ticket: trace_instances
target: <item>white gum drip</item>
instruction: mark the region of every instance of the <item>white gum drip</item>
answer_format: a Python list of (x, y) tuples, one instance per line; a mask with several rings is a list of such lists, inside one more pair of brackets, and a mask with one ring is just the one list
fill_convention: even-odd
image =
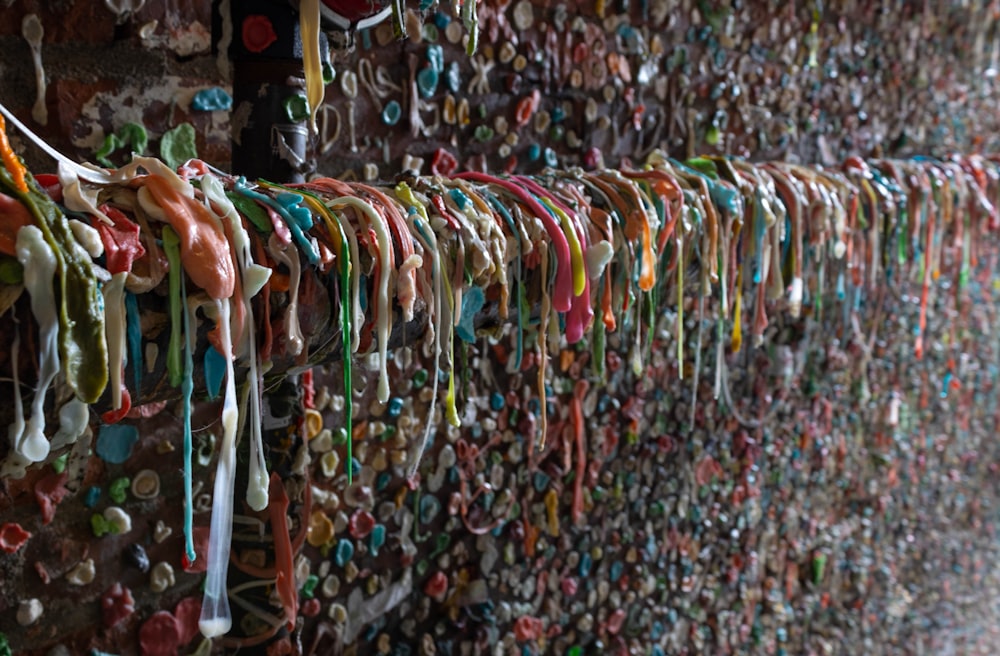
[[(423, 437), (417, 450), (412, 454), (407, 473), (408, 478), (412, 478), (417, 472), (422, 456), (429, 442), (434, 429), (434, 415), (436, 408), (440, 370), (440, 361), (442, 349), (442, 330), (434, 327), (434, 370), (431, 382), (432, 388), (432, 395)], [(441, 284), (441, 261), (436, 238), (429, 222), (425, 221), (426, 229), (426, 235), (421, 231), (413, 229), (413, 219), (411, 216), (411, 228), (422, 242), (426, 236), (425, 249), (430, 252), (432, 263), (432, 310), (431, 325), (438, 326), (441, 315), (441, 301), (444, 291)]]
[(113, 275), (110, 281), (102, 287), (108, 348), (108, 354), (112, 407), (115, 411), (121, 408), (122, 400), (122, 372), (125, 361), (126, 345), (126, 323), (124, 299), (124, 285), (128, 276), (127, 272), (120, 272)]
[(226, 361), (226, 380), (222, 418), (223, 434), (215, 480), (207, 560), (207, 573), (199, 629), (206, 638), (213, 638), (227, 633), (231, 627), (232, 619), (226, 587), (232, 531), (232, 523), (235, 477), (235, 442), (238, 417), (230, 326), (230, 299), (215, 300), (219, 315), (218, 322), (221, 343)]
[[(39, 343), (40, 355), (39, 380), (32, 403), (31, 417), (15, 439), (12, 426), (12, 448), (30, 461), (39, 463), (48, 456), (50, 445), (44, 434), (45, 424), (44, 400), (49, 387), (60, 370), (58, 343), (59, 327), (53, 285), (57, 262), (55, 254), (46, 242), (40, 229), (34, 226), (25, 226), (19, 230), (16, 242), (17, 258), (24, 268), (24, 284), (30, 295), (32, 312), (39, 327)], [(19, 384), (15, 382), (16, 394), (20, 393)]]
[[(380, 271), (377, 295), (378, 310), (377, 329), (379, 342), (380, 372), (376, 398), (382, 403), (387, 402), (389, 397), (387, 362), (387, 348), (390, 329), (390, 311), (389, 286), (392, 267), (389, 258), (390, 239), (386, 227), (381, 218), (370, 205), (357, 198), (343, 197), (327, 202), (327, 206), (332, 210), (347, 206), (359, 210), (364, 216), (374, 231), (379, 245), (379, 263)], [(352, 252), (352, 257), (356, 254)]]
[(226, 196), (219, 180), (208, 173), (202, 179), (202, 188), (208, 200), (222, 210), (224, 216), (231, 224), (234, 246), (242, 278), (242, 302), (245, 308), (245, 320), (242, 332), (244, 346), (249, 368), (250, 457), (249, 476), (246, 499), (252, 509), (260, 511), (267, 507), (268, 476), (263, 447), (260, 376), (252, 305), (250, 301), (260, 290), (270, 277), (271, 270), (254, 263), (251, 254), (249, 237), (234, 206)]
[(304, 348), (304, 340), (298, 320), (298, 298), (301, 275), (301, 266), (298, 249), (294, 244), (283, 245), (278, 240), (273, 233), (268, 242), (267, 248), (272, 257), (279, 263), (289, 267), (289, 301), (285, 312), (286, 350), (291, 356), (298, 356)]
[(58, 449), (68, 445), (76, 443), (88, 428), (90, 419), (89, 406), (75, 397), (59, 408), (59, 421), (60, 427), (51, 440), (51, 449)]

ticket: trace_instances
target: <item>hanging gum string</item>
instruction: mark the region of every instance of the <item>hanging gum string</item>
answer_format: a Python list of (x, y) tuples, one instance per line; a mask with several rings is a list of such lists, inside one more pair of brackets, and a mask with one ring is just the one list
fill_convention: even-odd
[(382, 403), (388, 402), (389, 393), (387, 363), (387, 350), (390, 327), (389, 323), (391, 310), (388, 289), (391, 264), (391, 254), (388, 235), (385, 226), (378, 215), (369, 203), (359, 199), (345, 196), (324, 202), (329, 209), (334, 210), (345, 206), (360, 211), (376, 234), (379, 248), (377, 278), (377, 308), (378, 316), (377, 323), (380, 363), (380, 372), (376, 398)]
[(289, 355), (298, 356), (303, 353), (306, 346), (305, 339), (300, 327), (298, 307), (302, 268), (298, 250), (291, 244), (283, 244), (278, 237), (276, 232), (272, 232), (267, 243), (267, 251), (276, 263), (284, 265), (289, 271), (288, 303), (285, 312), (284, 324), (285, 330), (285, 350)]
[[(186, 306), (186, 293), (180, 258), (178, 237), (170, 226), (164, 226), (162, 233), (163, 246), (169, 263), (169, 290), (172, 328), (171, 335), (171, 350), (168, 356), (168, 363), (175, 357), (180, 362), (179, 379), (176, 384), (171, 380), (172, 385), (182, 387), (183, 410), (183, 464), (185, 501), (184, 506), (184, 522), (185, 556), (187, 562), (193, 563), (196, 558), (193, 541), (192, 440), (191, 417), (191, 400), (193, 392), (193, 359), (190, 346), (191, 341), (187, 313), (181, 318), (181, 308)], [(181, 346), (182, 339), (188, 344)]]
[(607, 171), (606, 175), (611, 183), (617, 186), (622, 197), (631, 199), (631, 206), (623, 218), (625, 219), (626, 237), (632, 240), (639, 240), (640, 246), (640, 271), (637, 283), (640, 290), (647, 293), (652, 290), (656, 283), (655, 268), (657, 256), (654, 249), (655, 233), (656, 227), (647, 212), (640, 188), (633, 182), (627, 182), (625, 177), (615, 171)]
[[(453, 426), (459, 426), (460, 422), (457, 412), (454, 379), (454, 346), (455, 318), (460, 312), (452, 284), (447, 274), (447, 262), (439, 257), (439, 264), (441, 271), (441, 280), (444, 291), (444, 296), (447, 302), (443, 305), (439, 305), (442, 318), (440, 325), (445, 328), (448, 345), (448, 387), (445, 397), (445, 415), (448, 422)], [(456, 263), (457, 276), (462, 274), (461, 258)], [(458, 248), (462, 249), (462, 242), (458, 240)], [(433, 384), (438, 385), (439, 381), (435, 380)], [(464, 251), (460, 250), (460, 256)]]
[[(579, 236), (568, 215), (549, 198), (539, 197), (539, 201), (548, 209), (560, 218), (564, 230), (570, 247), (574, 273), (574, 295), (570, 309), (565, 318), (565, 333), (568, 344), (574, 344), (582, 338), (584, 330), (593, 314), (590, 306), (589, 283), (584, 267), (583, 250)], [(578, 281), (582, 281), (582, 285), (577, 286)], [(581, 310), (585, 306), (590, 310)]]
[[(431, 311), (431, 320), (439, 320), (441, 316), (441, 297), (443, 293), (441, 269), (441, 261), (436, 239), (433, 233), (426, 224), (426, 216), (416, 216), (420, 213), (415, 209), (410, 215), (413, 227), (424, 247), (426, 252), (430, 253), (432, 265), (432, 288), (434, 296)], [(412, 479), (416, 474), (422, 455), (430, 443), (431, 437), (435, 427), (434, 419), (439, 383), (442, 333), (439, 322), (434, 330), (434, 365), (432, 383), (432, 394), (423, 436), (419, 447), (411, 458), (411, 462), (408, 468), (407, 478)]]
[(59, 300), (58, 309), (58, 343), (64, 380), (80, 400), (86, 403), (96, 403), (106, 388), (108, 379), (108, 363), (104, 320), (98, 286), (90, 254), (80, 245), (65, 215), (27, 172), (25, 183), (28, 191), (22, 192), (8, 170), (4, 167), (0, 172), (0, 191), (16, 197), (31, 215), (34, 225), (41, 233), (56, 261), (56, 296)]
[(325, 91), (325, 84), (323, 78), (320, 48), (320, 23), (321, 19), (320, 0), (299, 0), (299, 22), (304, 74), (306, 85), (306, 94), (309, 105), (310, 115), (310, 128), (313, 134), (318, 134), (316, 118), (324, 99)]
[[(429, 320), (433, 326), (434, 344), (434, 366), (432, 380), (432, 395), (423, 436), (416, 451), (411, 456), (411, 461), (407, 470), (407, 479), (412, 481), (416, 474), (423, 454), (430, 443), (432, 434), (435, 428), (434, 417), (438, 394), (442, 348), (442, 326), (443, 328), (441, 297), (446, 293), (444, 289), (445, 280), (442, 274), (442, 264), (437, 239), (430, 227), (430, 221), (426, 206), (417, 199), (413, 191), (405, 182), (400, 182), (395, 189), (396, 196), (409, 206), (407, 211), (413, 233), (431, 259), (431, 292), (433, 296), (431, 304)], [(449, 422), (457, 418), (457, 411), (454, 406), (453, 395), (447, 409)]]
[[(357, 353), (360, 347), (360, 334), (361, 328), (365, 321), (365, 316), (361, 307), (360, 292), (360, 265), (353, 264), (359, 262), (359, 250), (356, 233), (349, 221), (338, 219), (339, 227), (347, 241), (346, 247), (350, 262), (350, 268), (351, 328), (350, 336), (351, 340), (350, 349), (345, 352), (345, 358), (348, 353)], [(335, 193), (330, 187), (320, 183), (331, 182), (330, 179), (318, 179), (309, 184), (300, 186), (301, 189), (308, 189), (318, 194)], [(326, 208), (326, 201), (318, 197), (320, 201)], [(332, 208), (327, 207), (328, 211)]]
[[(537, 336), (539, 355), (537, 367), (537, 385), (540, 405), (539, 436), (538, 442), (540, 451), (544, 451), (546, 443), (548, 426), (547, 409), (546, 376), (548, 361), (547, 342), (546, 335), (550, 317), (550, 313), (553, 309), (548, 292), (548, 285), (542, 285), (542, 300), (540, 318), (540, 326)], [(540, 249), (540, 268), (542, 281), (548, 280), (548, 249)], [(529, 447), (529, 461), (534, 452), (533, 440)]]
[(401, 263), (397, 270), (397, 298), (402, 308), (404, 322), (413, 321), (416, 284), (415, 272), (422, 264), (421, 257), (414, 252), (413, 236), (403, 217), (389, 196), (375, 187), (358, 183), (355, 187), (364, 191), (371, 195), (386, 208), (389, 220), (388, 224), (399, 248)]
[[(23, 228), (17, 233), (16, 248), (17, 258), (24, 270), (23, 285), (30, 295), (31, 309), (38, 326), (39, 355), (38, 380), (31, 406), (31, 414), (26, 425), (21, 418), (17, 418), (8, 431), (12, 450), (32, 462), (43, 462), (50, 453), (50, 444), (45, 435), (45, 398), (49, 387), (60, 370), (59, 345), (59, 325), (53, 284), (57, 271), (58, 261), (55, 253), (46, 242), (41, 230), (32, 224)], [(19, 382), (15, 380), (17, 408), (21, 410)]]
[(238, 423), (238, 409), (236, 401), (235, 378), (230, 327), (230, 299), (218, 299), (214, 301), (218, 312), (222, 352), (226, 362), (226, 383), (222, 413), (223, 438), (220, 447), (214, 485), (207, 562), (206, 582), (199, 627), (205, 638), (211, 638), (228, 633), (232, 622), (226, 587), (232, 533), (236, 456), (236, 431)]
[[(924, 250), (923, 270), (920, 303), (920, 309), (918, 327), (918, 333), (914, 349), (916, 358), (922, 360), (924, 352), (924, 343), (927, 319), (927, 309), (932, 273), (932, 261), (933, 252), (935, 213), (927, 210), (925, 215), (926, 231), (926, 236)], [(925, 199), (925, 207), (930, 200), (931, 194), (926, 194)], [(935, 178), (931, 176), (932, 188)]]
[(569, 247), (573, 286), (573, 296), (579, 296), (584, 293), (584, 289), (586, 282), (586, 272), (584, 268), (583, 254), (580, 240), (573, 225), (566, 207), (548, 195), (548, 192), (531, 179), (524, 176), (516, 176), (515, 180), (526, 187), (529, 193), (533, 194), (541, 204), (554, 218), (558, 218)]
[(515, 289), (515, 300), (518, 318), (514, 366), (515, 370), (520, 370), (523, 354), (524, 328), (523, 308), (524, 304), (524, 289), (522, 280), (523, 272), (523, 260), (524, 252), (521, 234), (517, 229), (512, 215), (496, 196), (486, 190), (482, 190), (484, 196), (489, 204), (504, 220), (516, 238), (518, 250), (516, 259), (514, 263)]
[(303, 192), (307, 203), (322, 217), (334, 244), (335, 253), (340, 270), (340, 311), (342, 342), (342, 358), (344, 393), (344, 427), (347, 438), (347, 456), (345, 466), (349, 485), (353, 483), (353, 468), (351, 464), (353, 460), (353, 390), (351, 354), (352, 324), (351, 279), (352, 263), (347, 237), (344, 231), (344, 222), (325, 206), (319, 198), (308, 192)]
[[(507, 238), (503, 230), (504, 220), (499, 212), (485, 200), (485, 194), (478, 193), (472, 188), (472, 184), (462, 180), (453, 181), (472, 202), (470, 209), (475, 208), (473, 214), (478, 216), (477, 225), (481, 232), (480, 236), (492, 258), (489, 264), (490, 269), (489, 284), (497, 284), (500, 288), (500, 300), (498, 310), (498, 317), (505, 322), (509, 317), (510, 292), (509, 287), (510, 282), (507, 270)], [(508, 225), (519, 239), (516, 227), (512, 220)]]
[(793, 318), (798, 318), (801, 311), (802, 296), (801, 259), (802, 242), (801, 235), (801, 210), (799, 193), (793, 186), (792, 180), (774, 165), (768, 169), (775, 181), (779, 197), (783, 201), (791, 223), (792, 238), (791, 244), (794, 267), (793, 280), (789, 294), (789, 305), (790, 313)]
[(202, 188), (206, 195), (206, 200), (217, 205), (228, 224), (228, 231), (240, 272), (240, 280), (236, 290), (240, 295), (240, 306), (246, 309), (240, 313), (239, 331), (246, 334), (248, 370), (250, 418), (250, 460), (246, 499), (249, 506), (256, 511), (262, 511), (267, 503), (267, 469), (262, 436), (262, 396), (256, 333), (251, 300), (268, 281), (271, 275), (271, 270), (253, 263), (249, 236), (235, 207), (225, 195), (221, 182), (208, 172), (202, 177)]
[[(706, 259), (709, 265), (707, 273), (709, 278), (713, 283), (718, 281), (718, 260), (717, 255), (718, 233), (718, 219), (714, 202), (705, 202), (703, 206), (702, 218), (704, 219), (705, 230), (704, 234), (708, 245)], [(674, 160), (669, 161), (681, 175), (689, 181), (696, 190), (700, 192), (699, 200), (711, 201), (711, 190), (705, 175), (686, 166)]]

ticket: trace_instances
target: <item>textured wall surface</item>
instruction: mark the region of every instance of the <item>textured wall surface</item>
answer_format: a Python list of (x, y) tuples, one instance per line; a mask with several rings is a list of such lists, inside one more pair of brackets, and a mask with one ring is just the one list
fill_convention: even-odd
[[(379, 403), (376, 325), (365, 324), (360, 352), (352, 357), (353, 445), (348, 456), (336, 270), (305, 265), (299, 291), (307, 354), (327, 362), (309, 377), (270, 375), (264, 430), (274, 508), (288, 495), (288, 513), (253, 512), (244, 504), (250, 437), (239, 443), (235, 534), (229, 584), (236, 623), (229, 640), (203, 641), (197, 630), (205, 557), (184, 561), (183, 404), (166, 380), (168, 282), (136, 295), (143, 343), (124, 374), (136, 407), (121, 423), (135, 443), (119, 458), (96, 405), (85, 437), (19, 476), (5, 468), (0, 505), (0, 644), (16, 653), (182, 653), (268, 649), (268, 653), (841, 654), (993, 653), (997, 637), (997, 375), (997, 166), (975, 158), (887, 163), (878, 158), (997, 152), (996, 7), (982, 3), (787, 3), (601, 2), (584, 4), (486, 0), (478, 6), (479, 46), (472, 58), (463, 51), (468, 32), (449, 4), (407, 17), (408, 38), (395, 41), (389, 23), (351, 36), (331, 35), (333, 78), (320, 115), (316, 173), (359, 181), (472, 170), (528, 173), (564, 200), (576, 184), (592, 228), (614, 214), (612, 262), (604, 279), (616, 330), (605, 332), (597, 277), (587, 301), (599, 314), (579, 342), (567, 342), (567, 315), (545, 314), (553, 261), (515, 253), (514, 243), (551, 244), (522, 201), (497, 193), (514, 214), (509, 224), (495, 211), (497, 245), (443, 217), (464, 212), (457, 182), (409, 178), (425, 196), (443, 256), (466, 300), (450, 295), (461, 324), (435, 382), (434, 337), (446, 331), (425, 248), (414, 322), (403, 328), (398, 306), (387, 366), (391, 398)], [(148, 138), (145, 153), (175, 159), (191, 152), (228, 172), (241, 170), (229, 157), (230, 111), (199, 107), (198, 92), (232, 92), (229, 60), (214, 51), (224, 26), (206, 2), (14, 2), (0, 4), (0, 101), (49, 142), (78, 160), (123, 164), (134, 145), (106, 141), (140, 124)], [(657, 247), (656, 287), (640, 290), (640, 235), (597, 182), (588, 186), (573, 167), (640, 167), (657, 148), (728, 181), (723, 162), (687, 158), (713, 153), (830, 167), (829, 183), (781, 166), (734, 188), (738, 211), (724, 212), (726, 184), (702, 188), (695, 173), (657, 159), (681, 184), (689, 211)], [(195, 544), (206, 547), (222, 424), (201, 383), (209, 316), (202, 315), (193, 424)], [(12, 399), (14, 314), (21, 320), (18, 374), (34, 382), (41, 338), (6, 254), (2, 256), (0, 392)], [(275, 270), (270, 308), (252, 304), (279, 372), (291, 365), (287, 316), (290, 270), (257, 238), (255, 260)], [(372, 231), (359, 230), (365, 306), (372, 318), (378, 246)], [(293, 572), (298, 623), (284, 628), (277, 572)], [(12, 144), (35, 174), (54, 170), (53, 163), (8, 126)], [(43, 27), (40, 54), (46, 85), (40, 107), (31, 48), (31, 13)], [(415, 479), (406, 480), (428, 421), (436, 430)], [(716, 280), (706, 252), (720, 242), (733, 247)], [(664, 233), (675, 200), (653, 208), (657, 192), (642, 190)], [(773, 269), (754, 280), (764, 242), (773, 245)], [(100, 197), (136, 218), (127, 191)], [(61, 383), (46, 406), (52, 421), (69, 394)], [(789, 309), (795, 277), (805, 286), (801, 316)], [(524, 302), (503, 294), (500, 280), (523, 281)], [(490, 276), (477, 267), (499, 250), (505, 255)], [(291, 569), (278, 562), (285, 535), (292, 553)], [(844, 159), (870, 157), (869, 177)], [(371, 228), (362, 214), (344, 210), (347, 223)], [(451, 395), (460, 428), (447, 423)]]

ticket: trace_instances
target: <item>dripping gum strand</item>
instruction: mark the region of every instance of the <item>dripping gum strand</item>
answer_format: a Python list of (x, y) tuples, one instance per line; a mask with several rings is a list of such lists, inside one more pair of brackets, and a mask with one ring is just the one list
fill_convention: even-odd
[(342, 340), (342, 357), (344, 392), (344, 427), (347, 437), (347, 456), (345, 466), (349, 484), (353, 483), (353, 396), (351, 351), (353, 305), (351, 299), (351, 279), (352, 263), (344, 222), (325, 206), (320, 199), (307, 192), (306, 199), (322, 217), (334, 244), (338, 264), (340, 268), (340, 309)]
[(566, 336), (568, 344), (574, 344), (582, 339), (584, 331), (591, 323), (593, 316), (593, 310), (590, 299), (590, 279), (587, 274), (586, 265), (583, 254), (585, 240), (575, 213), (565, 205), (547, 193), (530, 179), (519, 177), (526, 187), (538, 196), (543, 206), (559, 218), (571, 250), (571, 261), (573, 269), (574, 294), (569, 312), (566, 316)]
[(232, 622), (226, 586), (232, 530), (232, 521), (234, 497), (236, 448), (235, 442), (238, 419), (230, 327), (230, 299), (219, 299), (215, 301), (218, 311), (223, 352), (226, 362), (226, 379), (225, 398), (222, 413), (223, 437), (216, 472), (213, 496), (206, 582), (199, 627), (203, 635), (208, 639), (228, 633)]
[(536, 196), (544, 209), (550, 214), (559, 219), (562, 230), (565, 235), (570, 251), (570, 259), (572, 271), (573, 289), (573, 296), (579, 296), (583, 294), (587, 278), (580, 239), (570, 219), (571, 210), (555, 199), (544, 189), (532, 180), (524, 176), (518, 176), (514, 179), (523, 184), (528, 191)]
[(110, 374), (111, 410), (119, 410), (122, 406), (122, 400), (124, 384), (123, 379), (123, 370), (125, 361), (126, 329), (124, 286), (127, 276), (126, 272), (113, 273), (111, 280), (103, 286), (102, 291), (104, 299), (104, 305)]
[[(445, 328), (444, 334), (448, 344), (448, 388), (445, 398), (445, 415), (448, 422), (452, 425), (457, 427), (460, 423), (457, 413), (454, 382), (454, 350), (455, 316), (459, 313), (447, 271), (447, 261), (439, 257), (441, 269), (441, 283), (443, 287), (444, 297), (447, 302), (442, 304), (438, 300), (438, 306), (441, 312), (441, 320), (440, 325)], [(457, 240), (460, 248), (462, 240)]]
[(72, 391), (85, 403), (94, 403), (99, 399), (107, 384), (108, 367), (104, 320), (93, 263), (90, 255), (78, 242), (66, 217), (59, 208), (39, 187), (36, 181), (28, 176), (26, 193), (21, 191), (6, 169), (0, 169), (0, 192), (7, 190), (20, 200), (32, 216), (33, 221), (55, 258), (58, 286), (56, 290), (59, 328), (58, 333), (59, 350), (65, 380)]
[[(473, 190), (471, 184), (461, 180), (454, 180), (459, 188), (470, 198), (478, 216), (477, 224), (481, 231), (480, 236), (494, 259), (490, 262), (491, 283), (497, 283), (500, 287), (500, 304), (498, 309), (501, 320), (506, 320), (509, 307), (509, 281), (507, 276), (506, 267), (508, 260), (507, 248), (508, 244), (507, 238), (503, 231), (504, 220), (494, 206), (487, 202), (481, 191)], [(515, 229), (511, 226), (513, 235), (519, 237)]]
[[(246, 497), (248, 505), (254, 510), (261, 511), (266, 507), (268, 479), (261, 429), (262, 423), (262, 397), (259, 359), (251, 299), (267, 283), (272, 270), (254, 263), (252, 257), (249, 236), (235, 207), (226, 196), (219, 180), (210, 174), (202, 176), (202, 188), (206, 195), (206, 199), (219, 207), (228, 222), (234, 251), (240, 268), (242, 297), (238, 302), (244, 309), (245, 321), (237, 329), (246, 336), (248, 371), (250, 417), (250, 450), (249, 477)], [(230, 354), (224, 354), (228, 363)]]
[(306, 91), (310, 112), (310, 128), (313, 133), (317, 133), (316, 117), (323, 102), (325, 91), (325, 84), (323, 78), (320, 48), (320, 0), (300, 0), (299, 5), (299, 19), (304, 73), (306, 84)]
[(615, 171), (607, 171), (605, 175), (609, 184), (614, 186), (616, 192), (620, 190), (619, 196), (624, 203), (627, 196), (632, 200), (631, 204), (626, 203), (627, 209), (624, 213), (626, 236), (632, 240), (639, 240), (640, 248), (640, 272), (638, 280), (638, 286), (641, 291), (649, 291), (655, 286), (655, 271), (656, 257), (653, 245), (653, 233), (654, 227), (640, 197), (640, 192), (636, 185)]
[[(365, 321), (365, 316), (361, 307), (360, 294), (360, 266), (352, 265), (350, 269), (351, 283), (352, 313), (351, 353), (357, 353), (360, 347), (360, 334), (361, 328)], [(359, 263), (359, 250), (356, 231), (349, 221), (340, 221), (340, 226), (347, 240), (351, 263)], [(318, 192), (331, 193), (340, 193), (338, 185), (344, 184), (339, 181), (328, 178), (322, 178), (313, 181), (305, 187)], [(339, 206), (331, 206), (328, 201), (322, 201), (328, 210), (332, 210), (352, 206), (344, 202)], [(351, 208), (357, 211), (363, 211), (356, 208)]]
[[(546, 389), (546, 374), (548, 359), (546, 334), (552, 308), (547, 285), (542, 285), (542, 300), (540, 316), (540, 325), (537, 339), (539, 354), (537, 369), (537, 385), (540, 405), (539, 434), (538, 444), (540, 450), (544, 451), (546, 443), (548, 426), (547, 398)], [(548, 249), (540, 249), (540, 269), (542, 281), (547, 280), (548, 276)], [(534, 440), (529, 440), (529, 457), (534, 454)]]
[[(31, 416), (25, 426), (20, 418), (11, 426), (10, 437), (12, 449), (31, 462), (41, 462), (48, 456), (50, 445), (44, 434), (45, 426), (44, 400), (49, 387), (60, 370), (59, 348), (59, 327), (53, 283), (57, 268), (56, 255), (46, 242), (41, 230), (34, 226), (25, 226), (19, 230), (16, 245), (17, 256), (24, 269), (24, 284), (31, 299), (31, 309), (39, 328), (40, 353), (39, 380), (33, 399)], [(15, 379), (15, 400), (20, 413), (20, 391), (18, 381)], [(17, 374), (17, 363), (13, 362), (15, 378)]]
[(385, 207), (388, 219), (387, 223), (394, 237), (394, 244), (398, 244), (401, 262), (398, 272), (397, 289), (397, 298), (403, 310), (403, 320), (407, 322), (412, 321), (414, 312), (413, 308), (415, 299), (415, 270), (421, 266), (422, 262), (419, 255), (414, 253), (412, 232), (407, 229), (407, 225), (396, 205), (388, 195), (370, 185), (355, 184), (355, 187), (369, 194)]
[[(426, 251), (430, 253), (432, 266), (432, 302), (430, 316), (431, 322), (437, 322), (442, 315), (441, 300), (443, 294), (441, 268), (441, 261), (436, 238), (432, 230), (425, 224), (425, 220), (411, 214), (411, 224), (423, 245)], [(407, 479), (412, 479), (417, 472), (422, 455), (429, 444), (434, 427), (434, 415), (436, 407), (438, 392), (440, 369), (440, 361), (442, 350), (441, 337), (443, 331), (439, 328), (435, 328), (434, 353), (434, 367), (432, 380), (432, 395), (429, 407), (424, 434), (415, 453), (411, 454), (411, 461), (407, 474)]]
[(326, 202), (327, 208), (334, 210), (344, 206), (360, 211), (376, 234), (379, 248), (378, 259), (379, 270), (377, 286), (377, 318), (378, 344), (380, 360), (380, 372), (377, 390), (377, 397), (381, 403), (388, 402), (389, 395), (387, 360), (387, 352), (390, 324), (389, 274), (392, 268), (390, 259), (391, 253), (389, 239), (385, 226), (372, 206), (360, 199), (349, 197), (340, 197)]
[(172, 228), (165, 226), (162, 232), (164, 248), (170, 266), (169, 285), (171, 320), (172, 325), (168, 355), (168, 370), (173, 362), (176, 369), (176, 383), (173, 374), (169, 374), (173, 386), (181, 385), (183, 408), (183, 468), (185, 501), (184, 506), (184, 518), (185, 558), (188, 563), (194, 563), (196, 556), (193, 541), (193, 511), (192, 458), (193, 452), (191, 420), (191, 400), (193, 392), (193, 335), (186, 310), (186, 297), (185, 282), (181, 272), (179, 245), (179, 239)]
[(298, 301), (302, 270), (298, 251), (290, 244), (282, 245), (273, 232), (267, 243), (267, 251), (275, 261), (286, 266), (289, 270), (289, 298), (285, 313), (284, 323), (286, 336), (286, 352), (294, 357), (301, 354), (305, 345), (299, 322)]

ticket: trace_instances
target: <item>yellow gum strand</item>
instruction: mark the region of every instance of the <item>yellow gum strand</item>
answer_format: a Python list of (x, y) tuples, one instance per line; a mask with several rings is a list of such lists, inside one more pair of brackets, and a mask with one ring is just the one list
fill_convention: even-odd
[(318, 133), (316, 118), (324, 99), (325, 89), (323, 78), (319, 44), (320, 36), (320, 0), (300, 0), (299, 5), (300, 17), (300, 29), (303, 53), (303, 63), (306, 86), (306, 93), (310, 111), (310, 128), (313, 133)]
[[(448, 388), (444, 401), (446, 418), (451, 425), (457, 427), (461, 425), (456, 406), (456, 395), (454, 381), (454, 321), (450, 320), (440, 324), (447, 326), (449, 349), (449, 362), (450, 366)], [(442, 276), (449, 313), (455, 315), (455, 304), (453, 299), (451, 283), (448, 276), (442, 272)], [(438, 381), (434, 381), (435, 386)]]
[[(317, 214), (323, 219), (333, 244), (334, 249), (334, 253), (337, 259), (338, 271), (341, 264), (341, 260), (344, 256), (345, 241), (345, 237), (339, 221), (320, 200), (310, 195), (304, 195), (305, 203)], [(350, 272), (351, 266), (350, 259), (348, 262), (348, 269)]]
[(580, 296), (586, 288), (586, 272), (581, 244), (570, 217), (547, 198), (540, 197), (540, 201), (560, 219), (571, 253), (571, 259), (574, 290), (574, 296)]
[(731, 349), (732, 353), (738, 353), (742, 345), (742, 324), (741, 320), (742, 314), (742, 294), (741, 290), (742, 280), (742, 268), (737, 269), (736, 283), (734, 291), (735, 300), (733, 312), (733, 321), (732, 342)]
[(426, 224), (430, 227), (430, 220), (426, 210), (425, 204), (417, 199), (409, 185), (405, 182), (401, 182), (395, 187), (394, 191), (398, 199), (414, 208), (419, 216), (423, 219)]
[(872, 244), (872, 267), (869, 273), (871, 284), (875, 285), (875, 280), (879, 264), (878, 253), (878, 241), (880, 230), (878, 223), (880, 215), (878, 208), (877, 198), (874, 190), (870, 183), (867, 179), (861, 179), (861, 186), (868, 200), (870, 213), (869, 220), (871, 221), (870, 232)]

